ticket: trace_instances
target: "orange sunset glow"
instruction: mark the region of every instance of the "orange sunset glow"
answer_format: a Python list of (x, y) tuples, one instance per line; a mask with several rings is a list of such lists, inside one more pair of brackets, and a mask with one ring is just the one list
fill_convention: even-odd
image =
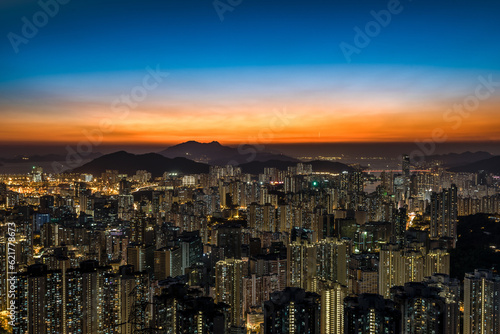
[[(102, 133), (102, 143), (127, 143), (154, 144), (192, 140), (206, 141), (215, 138), (223, 143), (262, 142), (285, 143), (316, 142), (358, 142), (375, 141), (384, 142), (426, 139), (435, 128), (443, 129), (448, 141), (473, 141), (482, 139), (499, 140), (500, 119), (494, 116), (500, 105), (499, 101), (488, 101), (469, 114), (446, 113), (454, 103), (442, 101), (436, 103), (426, 102), (405, 106), (403, 102), (386, 106), (378, 104), (371, 108), (363, 103), (342, 106), (330, 105), (302, 105), (298, 102), (278, 107), (274, 104), (270, 105), (240, 107), (235, 105), (192, 110), (178, 108), (172, 112), (173, 107), (137, 108), (121, 119), (109, 111), (109, 106), (99, 105), (88, 107), (80, 105), (64, 107), (71, 108), (71, 113), (60, 115), (56, 121), (43, 112), (26, 114), (21, 108), (9, 110), (2, 123), (3, 130), (0, 134), (0, 140), (6, 142), (34, 142), (38, 141), (58, 143), (77, 142), (95, 134)], [(27, 121), (31, 124), (31, 128), (26, 128)]]

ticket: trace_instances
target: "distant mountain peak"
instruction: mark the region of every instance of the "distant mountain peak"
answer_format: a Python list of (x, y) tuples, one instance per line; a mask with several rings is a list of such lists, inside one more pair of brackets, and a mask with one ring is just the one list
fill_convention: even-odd
[(134, 154), (127, 152), (123, 150), (119, 151), (118, 151), (108, 154), (108, 156), (129, 156)]
[(191, 141), (188, 141), (171, 146), (171, 147), (175, 147), (185, 145), (209, 145), (213, 144), (222, 145), (217, 141), (206, 142), (206, 143), (193, 140), (189, 140)]

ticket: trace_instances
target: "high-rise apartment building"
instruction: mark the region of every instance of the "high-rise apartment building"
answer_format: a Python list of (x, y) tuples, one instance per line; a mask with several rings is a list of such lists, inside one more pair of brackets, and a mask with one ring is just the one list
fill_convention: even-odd
[(348, 257), (346, 244), (333, 238), (326, 238), (314, 244), (316, 249), (316, 276), (320, 279), (339, 283), (345, 286), (348, 284), (348, 274), (347, 269)]
[(215, 299), (217, 303), (225, 303), (229, 305), (231, 309), (230, 320), (231, 325), (237, 327), (241, 327), (243, 322), (243, 310), (242, 306), (243, 298), (242, 289), (243, 267), (243, 261), (236, 259), (225, 259), (227, 260), (217, 262), (215, 268)]
[(457, 237), (457, 229), (458, 209), (457, 205), (458, 201), (457, 196), (457, 187), (453, 183), (450, 188), (444, 190), (440, 193), (432, 193), (431, 198), (431, 213), (430, 234), (431, 238), (450, 238), (455, 241)]
[(461, 282), (457, 279), (452, 279), (449, 275), (443, 274), (433, 274), (433, 275), (425, 278), (424, 282), (427, 286), (437, 288), (439, 289), (439, 296), (445, 300), (446, 316), (445, 332), (451, 334), (460, 333), (460, 313), (459, 306), (460, 308)]
[(154, 278), (157, 280), (163, 280), (169, 277), (176, 277), (183, 274), (182, 267), (182, 249), (176, 245), (172, 247), (164, 247), (158, 250), (154, 251)]
[(315, 283), (315, 279), (327, 280), (347, 285), (348, 278), (347, 267), (347, 247), (344, 243), (333, 238), (327, 238), (314, 243), (306, 239), (302, 239), (291, 242), (287, 247), (288, 253), (288, 286), (293, 287), (298, 287), (312, 292), (316, 291)]
[(287, 250), (288, 255), (287, 258), (287, 286), (299, 288), (310, 291), (314, 291), (313, 284), (313, 279), (316, 273), (316, 249), (314, 245), (307, 240), (293, 241), (288, 245)]
[(66, 328), (66, 333), (76, 333), (80, 332), (87, 333), (96, 333), (102, 330), (103, 316), (103, 301), (104, 277), (111, 272), (111, 267), (99, 267), (98, 262), (90, 260), (80, 263), (80, 268), (68, 269), (64, 274), (65, 280), (64, 289), (64, 297), (63, 318)]
[(14, 334), (35, 333), (46, 334), (55, 333), (65, 333), (63, 318), (63, 275), (61, 271), (57, 270), (52, 271), (47, 269), (47, 266), (42, 264), (35, 264), (28, 267), (27, 271), (17, 275), (17, 282), (15, 304), (18, 309), (15, 319)]
[(409, 155), (403, 153), (402, 158), (402, 167), (403, 181), (404, 195), (404, 199), (407, 200), (410, 196), (410, 159)]
[(347, 286), (330, 281), (319, 280), (317, 284), (317, 292), (320, 296), (321, 300), (321, 334), (344, 334), (344, 299), (347, 295)]
[(500, 333), (500, 277), (495, 275), (490, 270), (476, 270), (472, 273), (466, 273), (464, 281), (464, 309), (463, 334), (485, 334)]
[(242, 240), (241, 229), (241, 225), (234, 223), (228, 223), (217, 227), (217, 246), (224, 248), (224, 258), (230, 258), (241, 259), (241, 250)]
[(424, 247), (402, 248), (395, 244), (387, 244), (382, 246), (380, 251), (379, 272), (379, 293), (385, 298), (389, 298), (390, 294), (390, 289), (394, 286), (402, 286), (408, 282), (421, 282), (425, 277), (436, 273), (449, 274), (450, 263), (449, 261), (450, 255), (448, 251), (441, 249), (433, 249), (427, 252)]

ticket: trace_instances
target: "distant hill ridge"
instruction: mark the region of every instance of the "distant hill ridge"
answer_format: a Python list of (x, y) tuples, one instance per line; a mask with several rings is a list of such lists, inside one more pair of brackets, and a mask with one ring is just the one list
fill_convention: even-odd
[(178, 158), (170, 159), (156, 153), (141, 154), (137, 155), (123, 151), (119, 151), (114, 153), (108, 154), (95, 159), (88, 163), (73, 170), (76, 173), (90, 173), (95, 175), (99, 175), (107, 170), (117, 170), (121, 173), (131, 175), (135, 174), (137, 170), (146, 170), (151, 173), (153, 177), (162, 176), (164, 172), (179, 172), (189, 174), (209, 173), (209, 168), (208, 164), (198, 163), (185, 158)]
[(500, 175), (500, 156), (493, 156), (495, 157), (474, 162), (460, 166), (454, 167), (449, 169), (449, 171), (454, 172), (462, 172), (475, 173), (483, 170), (489, 173)]
[(446, 167), (454, 167), (463, 165), (491, 158), (494, 156), (487, 152), (482, 151), (474, 152), (467, 151), (462, 153), (451, 153), (440, 155), (435, 155), (429, 156), (425, 159), (429, 162), (432, 161), (439, 161)]
[[(76, 173), (87, 173), (99, 175), (107, 170), (117, 170), (121, 173), (131, 175), (135, 174), (139, 170), (146, 170), (151, 173), (153, 177), (162, 176), (164, 172), (176, 172), (186, 174), (197, 174), (209, 172), (209, 165), (193, 161), (189, 159), (180, 157), (174, 158), (168, 158), (156, 153), (142, 154), (138, 155), (122, 151), (101, 156), (73, 170)], [(272, 167), (281, 170), (285, 170), (289, 167), (293, 167), (297, 165), (298, 161), (274, 160), (266, 161), (254, 161), (240, 164), (243, 173), (256, 174), (263, 173), (265, 167)], [(344, 164), (338, 162), (320, 161), (312, 161), (307, 163), (312, 165), (313, 171), (318, 172), (326, 172), (339, 173), (345, 171), (353, 171), (354, 169)]]
[(273, 160), (299, 162), (297, 159), (278, 153), (261, 150), (251, 145), (247, 145), (237, 148), (221, 145), (218, 141), (213, 141), (209, 143), (202, 143), (195, 141), (189, 141), (187, 142), (172, 146), (158, 153), (168, 158), (182, 157), (197, 161), (209, 163), (211, 165), (225, 165), (229, 163), (234, 165), (246, 163), (251, 159), (253, 161), (266, 161)]

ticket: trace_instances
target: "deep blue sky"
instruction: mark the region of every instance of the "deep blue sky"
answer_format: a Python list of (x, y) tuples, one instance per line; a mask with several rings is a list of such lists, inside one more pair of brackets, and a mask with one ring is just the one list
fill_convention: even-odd
[[(291, 0), (245, 0), (231, 12), (225, 12), (225, 20), (221, 22), (210, 0), (117, 1), (103, 0), (72, 0), (61, 7), (59, 13), (25, 45), (20, 45), (18, 55), (14, 52), (7, 37), (8, 32), (20, 33), (23, 15), (29, 18), (40, 9), (36, 1), (16, 0), (5, 0), (0, 4), (1, 66), (1, 81), (19, 78), (60, 73), (113, 71), (144, 69), (144, 64), (165, 63), (170, 68), (205, 68), (318, 64), (346, 64), (345, 60), (338, 45), (342, 40), (351, 44), (354, 36), (353, 26), (361, 26), (371, 20), (370, 10), (378, 11), (387, 7), (388, 1), (330, 0), (295, 1)], [(414, 0), (401, 2), (403, 8), (361, 54), (353, 56), (353, 64), (393, 64), (434, 66), (439, 67), (500, 69), (500, 2), (491, 0), (486, 1), (443, 0), (437, 1)]]

